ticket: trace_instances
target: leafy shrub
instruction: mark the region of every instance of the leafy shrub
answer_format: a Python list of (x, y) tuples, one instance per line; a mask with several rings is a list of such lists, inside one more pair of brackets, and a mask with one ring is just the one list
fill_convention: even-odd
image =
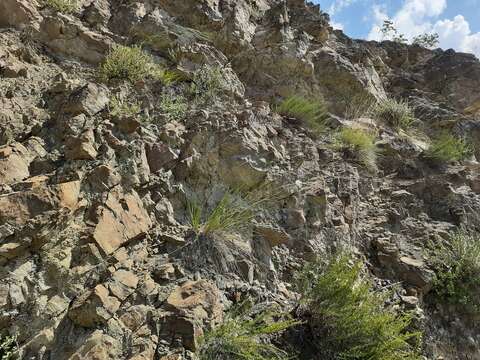
[(255, 190), (247, 192), (239, 190), (227, 190), (211, 212), (205, 214), (204, 206), (200, 206), (197, 201), (191, 200), (187, 203), (188, 209), (188, 214), (191, 227), (198, 234), (206, 234), (217, 231), (227, 231), (240, 229), (251, 223), (258, 212), (270, 206), (272, 202), (280, 197), (280, 191), (277, 189), (273, 189), (268, 185), (262, 185)]
[(376, 170), (377, 166), (376, 165), (378, 149), (375, 144), (375, 135), (359, 128), (345, 127), (340, 132), (338, 137), (342, 145), (347, 148), (356, 155), (358, 161), (359, 161), (366, 167), (371, 170)]
[(472, 149), (465, 139), (458, 138), (448, 133), (445, 132), (433, 140), (429, 148), (426, 152), (426, 156), (434, 160), (442, 162), (457, 161), (465, 159), (472, 154)]
[(15, 352), (17, 348), (16, 339), (14, 336), (0, 336), (0, 359), (3, 360), (12, 360), (16, 359)]
[(190, 93), (194, 98), (196, 103), (203, 103), (211, 100), (220, 95), (225, 90), (229, 88), (221, 68), (219, 67), (204, 65), (194, 73), (190, 89)]
[(186, 100), (184, 96), (172, 94), (164, 94), (161, 98), (159, 106), (162, 112), (168, 120), (178, 120), (184, 118), (188, 109), (188, 105)]
[(413, 39), (412, 44), (421, 46), (427, 48), (433, 48), (437, 46), (439, 42), (439, 34), (437, 33), (432, 33), (430, 34), (426, 33), (417, 36)]
[(282, 101), (279, 105), (276, 110), (281, 115), (295, 118), (304, 122), (306, 126), (310, 128), (313, 132), (318, 133), (322, 132), (325, 128), (328, 117), (326, 106), (323, 101), (317, 100), (312, 100), (297, 96), (291, 96)]
[(200, 360), (275, 360), (290, 359), (286, 352), (262, 340), (262, 336), (266, 336), (279, 333), (297, 323), (292, 320), (286, 320), (280, 321), (275, 319), (281, 315), (270, 310), (266, 310), (252, 317), (244, 313), (234, 313), (226, 318), (223, 323), (208, 333), (201, 339), (198, 354)]
[(110, 99), (109, 110), (111, 115), (117, 117), (125, 117), (134, 116), (138, 114), (141, 110), (140, 103), (136, 102), (129, 102), (123, 97), (116, 95)]
[(389, 125), (398, 128), (407, 129), (412, 126), (415, 119), (413, 112), (410, 107), (407, 101), (399, 101), (389, 98), (381, 101), (373, 107), (373, 116), (378, 119), (383, 121)]
[(134, 82), (144, 79), (149, 76), (157, 76), (161, 71), (157, 65), (153, 63), (153, 59), (148, 53), (144, 52), (140, 46), (135, 46), (131, 47), (119, 45), (114, 45), (108, 53), (104, 62), (100, 68), (100, 75), (102, 79), (106, 81), (116, 79), (123, 80), (127, 80)]
[(76, 0), (44, 0), (44, 4), (49, 7), (55, 10), (56, 11), (63, 13), (72, 13), (78, 10), (78, 1)]
[(434, 282), (434, 292), (447, 303), (459, 305), (468, 312), (480, 312), (480, 238), (479, 234), (471, 234), (461, 231), (453, 234), (451, 238), (447, 243), (443, 243), (433, 248), (431, 252), (431, 262), (436, 271), (436, 278)]
[(415, 346), (410, 344), (418, 342), (421, 334), (407, 330), (412, 320), (410, 314), (397, 314), (391, 305), (385, 307), (385, 302), (390, 294), (372, 290), (372, 283), (366, 276), (362, 275), (362, 264), (354, 261), (350, 255), (343, 253), (333, 257), (326, 265), (318, 261), (307, 265), (298, 276), (299, 290), (303, 296), (302, 301), (311, 315), (310, 325), (315, 327), (315, 344), (326, 358), (367, 360), (421, 359)]

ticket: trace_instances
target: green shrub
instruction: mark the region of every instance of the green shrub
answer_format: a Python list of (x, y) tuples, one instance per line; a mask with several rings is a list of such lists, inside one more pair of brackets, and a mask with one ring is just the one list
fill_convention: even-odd
[(198, 104), (202, 104), (213, 99), (229, 88), (229, 86), (224, 76), (221, 68), (217, 66), (212, 66), (204, 65), (194, 73), (189, 93), (194, 97), (195, 102)]
[(410, 128), (415, 120), (414, 114), (407, 101), (398, 101), (392, 98), (388, 98), (377, 103), (372, 109), (373, 117), (384, 122), (389, 125), (396, 128), (406, 129)]
[(281, 115), (295, 118), (302, 121), (303, 123), (315, 133), (321, 133), (325, 129), (328, 118), (328, 114), (325, 103), (319, 100), (312, 100), (297, 96), (291, 96), (282, 101), (279, 105), (276, 110)]
[(426, 156), (436, 161), (445, 162), (455, 161), (459, 161), (467, 158), (472, 154), (472, 149), (465, 139), (458, 138), (448, 133), (445, 132), (433, 140), (429, 148), (426, 152)]
[(184, 96), (172, 94), (164, 94), (161, 98), (159, 106), (161, 110), (165, 117), (169, 120), (179, 120), (185, 117), (188, 109), (188, 104)]
[(299, 290), (302, 295), (302, 301), (311, 315), (310, 325), (315, 328), (315, 345), (325, 358), (365, 360), (377, 360), (422, 359), (417, 350), (420, 334), (408, 330), (412, 319), (410, 314), (397, 314), (391, 305), (386, 307), (385, 302), (391, 293), (384, 293), (373, 290), (371, 280), (362, 274), (363, 265), (359, 262), (354, 262), (350, 255), (343, 253), (333, 257), (329, 262), (323, 264), (318, 261), (307, 265), (298, 276)]
[(285, 317), (285, 315), (279, 314), (270, 310), (266, 310), (255, 316), (251, 317), (244, 313), (229, 315), (222, 324), (206, 334), (200, 341), (200, 345), (197, 353), (200, 360), (274, 360), (291, 359), (286, 352), (265, 341), (262, 337), (279, 333), (297, 323), (292, 320), (276, 320), (280, 316)]
[(376, 163), (378, 150), (375, 144), (375, 135), (359, 128), (345, 127), (340, 132), (338, 138), (341, 144), (355, 154), (357, 158), (364, 166), (373, 171), (377, 169)]
[(466, 311), (472, 313), (478, 313), (480, 309), (480, 238), (479, 234), (471, 234), (461, 231), (453, 234), (450, 240), (433, 248), (430, 255), (432, 265), (436, 271), (436, 278), (434, 282), (434, 292), (447, 303), (461, 306)]
[(49, 7), (55, 10), (56, 11), (63, 13), (72, 13), (78, 10), (78, 1), (76, 0), (44, 0), (44, 4)]
[(140, 103), (135, 101), (129, 102), (122, 96), (114, 95), (110, 100), (109, 106), (109, 110), (111, 115), (117, 117), (128, 117), (137, 115), (141, 109)]
[(17, 348), (16, 338), (13, 336), (0, 336), (0, 359), (3, 360), (13, 360), (17, 358), (15, 355)]
[(104, 62), (100, 68), (100, 75), (102, 79), (106, 81), (115, 79), (120, 80), (127, 80), (134, 82), (144, 79), (149, 76), (158, 77), (162, 72), (158, 66), (154, 63), (152, 58), (148, 53), (144, 52), (140, 46), (135, 46), (131, 47), (119, 45), (114, 45), (108, 53)]

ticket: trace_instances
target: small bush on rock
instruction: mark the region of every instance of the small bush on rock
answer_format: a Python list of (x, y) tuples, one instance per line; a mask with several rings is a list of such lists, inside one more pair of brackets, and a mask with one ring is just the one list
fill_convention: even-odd
[(109, 110), (111, 115), (117, 117), (124, 117), (135, 116), (140, 112), (141, 108), (139, 103), (135, 101), (129, 102), (121, 96), (116, 95), (111, 98), (109, 105)]
[(465, 139), (458, 138), (448, 133), (443, 133), (439, 136), (433, 140), (429, 148), (426, 152), (426, 156), (436, 161), (443, 162), (457, 161), (464, 160), (472, 154), (472, 150), (470, 144), (469, 145)]
[(128, 80), (132, 82), (136, 82), (150, 76), (156, 77), (160, 71), (159, 67), (153, 63), (153, 59), (148, 53), (144, 52), (140, 46), (135, 46), (131, 47), (119, 45), (114, 45), (107, 55), (105, 60), (100, 69), (100, 75), (102, 79), (106, 81), (113, 80)]
[(398, 101), (394, 99), (390, 98), (379, 102), (373, 107), (372, 111), (375, 118), (380, 120), (393, 127), (397, 128), (406, 129), (410, 128), (415, 120), (414, 114), (407, 101)]
[(286, 352), (267, 342), (264, 338), (269, 335), (277, 334), (296, 324), (294, 320), (276, 320), (281, 317), (285, 318), (285, 315), (276, 313), (271, 310), (266, 310), (254, 316), (249, 316), (245, 312), (239, 313), (235, 312), (227, 317), (223, 323), (208, 333), (201, 339), (198, 351), (198, 356), (200, 360), (273, 360), (292, 359)]
[(468, 312), (473, 313), (478, 313), (480, 309), (480, 238), (479, 234), (473, 234), (462, 231), (453, 234), (450, 240), (439, 245), (433, 248), (431, 252), (431, 259), (432, 265), (436, 271), (436, 278), (434, 282), (434, 291), (439, 297), (449, 304), (458, 305)]
[(179, 120), (185, 117), (188, 109), (188, 104), (186, 100), (182, 95), (169, 94), (165, 94), (161, 97), (159, 106), (161, 110), (165, 117), (169, 120)]
[(16, 340), (14, 336), (0, 336), (0, 359), (3, 360), (12, 360), (16, 359), (15, 352), (17, 348)]
[(373, 290), (371, 281), (362, 273), (363, 265), (359, 262), (354, 261), (351, 255), (343, 253), (335, 256), (325, 264), (319, 261), (306, 265), (302, 272), (298, 275), (299, 290), (303, 296), (303, 303), (310, 315), (308, 324), (314, 329), (315, 345), (326, 359), (385, 360), (412, 359), (421, 360), (415, 345), (419, 342), (420, 334), (408, 331), (411, 321), (411, 316), (407, 314), (399, 314), (390, 306), (385, 305), (386, 300), (390, 293), (384, 293)]
[(297, 96), (291, 96), (282, 101), (279, 105), (276, 110), (281, 115), (295, 118), (303, 122), (309, 129), (318, 134), (324, 131), (328, 117), (326, 106), (323, 101), (317, 100), (312, 100)]
[(229, 87), (224, 76), (221, 68), (217, 66), (212, 66), (204, 65), (194, 73), (190, 90), (190, 94), (194, 97), (194, 101), (201, 104), (207, 101), (211, 101)]
[(359, 128), (344, 127), (340, 132), (338, 137), (341, 144), (354, 154), (361, 163), (368, 169), (373, 171), (377, 169), (376, 163), (378, 150), (375, 144), (375, 135)]
[(76, 0), (44, 0), (44, 4), (49, 7), (55, 10), (56, 11), (63, 13), (72, 13), (78, 10), (78, 1)]

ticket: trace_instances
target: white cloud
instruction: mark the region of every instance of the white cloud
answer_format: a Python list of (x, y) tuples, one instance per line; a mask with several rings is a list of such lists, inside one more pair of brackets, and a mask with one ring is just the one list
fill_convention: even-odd
[(335, 20), (331, 20), (330, 23), (330, 24), (334, 29), (339, 30), (344, 30), (344, 25), (342, 23), (334, 21)]
[(473, 53), (480, 57), (480, 33), (472, 33), (469, 23), (461, 14), (452, 19), (435, 20), (445, 11), (447, 4), (447, 0), (404, 0), (403, 5), (392, 18), (389, 18), (384, 7), (382, 8), (375, 4), (372, 8), (374, 22), (367, 39), (374, 40), (382, 40), (382, 35), (380, 30), (384, 20), (389, 19), (393, 21), (400, 34), (404, 34), (410, 40), (416, 36), (425, 33), (430, 33), (435, 32), (439, 34), (439, 45), (443, 48), (453, 48), (458, 51), (469, 52)]
[(359, 0), (335, 0), (331, 5), (327, 11), (331, 16), (336, 15), (334, 14), (341, 11), (345, 8), (351, 5), (357, 1)]

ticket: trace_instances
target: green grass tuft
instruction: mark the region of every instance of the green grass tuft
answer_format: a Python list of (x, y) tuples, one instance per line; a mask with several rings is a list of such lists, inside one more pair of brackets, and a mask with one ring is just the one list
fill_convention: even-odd
[(338, 139), (342, 145), (350, 150), (356, 156), (358, 161), (362, 163), (367, 169), (374, 171), (377, 169), (377, 164), (376, 166), (378, 150), (375, 144), (375, 135), (371, 133), (359, 128), (345, 127), (339, 132)]
[(222, 197), (210, 212), (206, 214), (205, 206), (201, 206), (197, 201), (192, 200), (188, 201), (187, 206), (189, 221), (192, 228), (197, 234), (206, 234), (218, 231), (228, 231), (241, 229), (249, 225), (258, 213), (271, 206), (273, 202), (281, 197), (281, 190), (272, 188), (270, 184), (260, 186), (256, 189), (251, 191), (234, 190), (230, 189), (226, 191)]
[(351, 255), (343, 253), (335, 256), (326, 264), (315, 262), (307, 265), (298, 276), (299, 290), (302, 295), (302, 301), (312, 316), (309, 324), (316, 329), (314, 344), (325, 358), (365, 360), (393, 360), (404, 359), (419, 360), (423, 357), (418, 354), (417, 346), (420, 340), (420, 333), (408, 331), (412, 319), (410, 314), (398, 314), (391, 305), (386, 307), (385, 303), (390, 294), (373, 290), (371, 280), (362, 273), (363, 267), (362, 263), (354, 261)]
[(131, 82), (136, 82), (147, 78), (148, 76), (157, 77), (163, 73), (159, 66), (154, 63), (152, 58), (148, 53), (144, 52), (140, 46), (135, 46), (131, 47), (119, 45), (114, 45), (110, 50), (100, 68), (100, 76), (104, 81), (115, 80), (128, 80)]
[(252, 317), (244, 313), (234, 313), (227, 317), (223, 323), (206, 334), (200, 341), (200, 345), (197, 353), (200, 360), (283, 360), (292, 359), (286, 352), (267, 342), (263, 338), (266, 336), (279, 333), (292, 326), (298, 323), (290, 319), (284, 320), (276, 320), (279, 318), (284, 318), (287, 316), (270, 310), (266, 310)]
[(372, 113), (373, 117), (384, 122), (389, 125), (395, 128), (400, 128), (406, 130), (410, 128), (413, 124), (415, 120), (414, 114), (407, 101), (402, 100), (398, 101), (392, 98), (388, 98), (380, 101), (376, 105), (372, 107)]
[(462, 230), (453, 234), (450, 240), (433, 248), (430, 255), (432, 265), (436, 272), (436, 278), (434, 282), (434, 292), (447, 303), (459, 306), (469, 313), (478, 313), (480, 309), (480, 236), (476, 233), (467, 233)]
[(312, 100), (297, 96), (291, 96), (281, 102), (276, 110), (280, 115), (292, 117), (302, 121), (307, 127), (315, 133), (318, 134), (324, 131), (329, 117), (328, 114), (325, 103), (319, 100)]
[(78, 1), (76, 0), (44, 0), (43, 3), (47, 6), (53, 9), (58, 12), (65, 13), (72, 13), (77, 11), (79, 7)]
[(465, 139), (458, 138), (448, 133), (444, 132), (433, 140), (429, 148), (426, 152), (426, 156), (436, 161), (443, 162), (459, 161), (468, 158), (472, 153), (472, 149), (470, 145)]

